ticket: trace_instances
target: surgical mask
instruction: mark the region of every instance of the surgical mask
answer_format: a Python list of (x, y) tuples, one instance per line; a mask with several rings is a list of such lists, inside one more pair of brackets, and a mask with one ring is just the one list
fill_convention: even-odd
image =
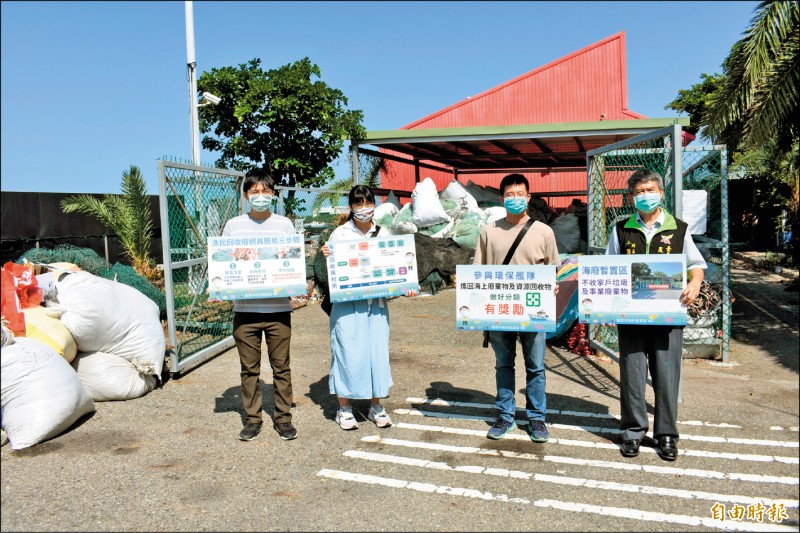
[(249, 198), (249, 202), (251, 209), (257, 212), (263, 212), (269, 210), (270, 206), (272, 205), (274, 200), (274, 196), (270, 196), (262, 194), (259, 194)]
[(643, 193), (633, 197), (636, 209), (647, 214), (654, 212), (659, 206), (661, 199), (661, 194), (658, 192), (652, 192), (648, 193)]
[(368, 222), (372, 220), (375, 208), (373, 207), (363, 207), (353, 211), (353, 218), (361, 222)]
[(525, 211), (527, 204), (527, 199), (520, 197), (515, 197), (511, 198), (504, 198), (504, 206), (508, 213), (514, 215), (518, 215)]

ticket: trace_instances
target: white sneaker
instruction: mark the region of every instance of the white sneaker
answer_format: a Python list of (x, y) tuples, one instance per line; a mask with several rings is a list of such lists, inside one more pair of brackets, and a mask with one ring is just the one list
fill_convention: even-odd
[(389, 427), (393, 424), (388, 414), (380, 403), (370, 406), (368, 414), (368, 419), (374, 422), (378, 428), (383, 428)]
[(353, 414), (352, 408), (349, 404), (338, 408), (335, 419), (342, 429), (347, 430), (353, 430), (358, 428), (358, 424)]

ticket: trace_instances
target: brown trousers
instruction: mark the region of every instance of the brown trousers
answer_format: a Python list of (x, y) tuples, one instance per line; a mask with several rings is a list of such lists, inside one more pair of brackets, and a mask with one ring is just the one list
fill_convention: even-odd
[(273, 419), (276, 424), (290, 422), (292, 417), (290, 410), (293, 403), (290, 362), (291, 318), (290, 312), (274, 313), (257, 313), (235, 312), (233, 322), (233, 336), (239, 353), (241, 368), (241, 385), (243, 406), (247, 417), (247, 424), (262, 424), (262, 395), (259, 380), (262, 355), (261, 351), (262, 333), (266, 341), (268, 356), (273, 375), (274, 397), (274, 414)]

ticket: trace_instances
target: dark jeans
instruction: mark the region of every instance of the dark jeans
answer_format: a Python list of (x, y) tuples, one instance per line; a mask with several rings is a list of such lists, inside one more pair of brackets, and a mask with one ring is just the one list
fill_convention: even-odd
[(239, 353), (241, 368), (241, 385), (243, 406), (247, 416), (247, 424), (262, 424), (262, 393), (258, 382), (260, 374), (262, 333), (266, 341), (268, 356), (273, 375), (274, 397), (274, 423), (290, 422), (292, 417), (290, 410), (293, 402), (290, 362), (291, 318), (290, 312), (274, 313), (249, 313), (235, 312), (233, 322), (233, 336)]
[(489, 331), (489, 340), (495, 353), (496, 361), (496, 385), (497, 389), (496, 404), (500, 418), (509, 422), (513, 421), (516, 415), (515, 386), (515, 364), (517, 339), (519, 336), (522, 355), (525, 367), (526, 381), (525, 393), (526, 399), (526, 415), (529, 421), (545, 421), (546, 411), (546, 380), (544, 359), (546, 344), (546, 333)]

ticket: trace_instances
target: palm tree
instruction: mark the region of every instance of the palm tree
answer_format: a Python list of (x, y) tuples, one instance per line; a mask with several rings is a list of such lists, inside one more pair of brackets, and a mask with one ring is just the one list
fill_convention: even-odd
[[(332, 181), (327, 187), (326, 191), (318, 194), (312, 203), (311, 212), (314, 213), (328, 200), (332, 205), (337, 205), (343, 193), (347, 193), (353, 185), (353, 177), (351, 176)], [(379, 187), (380, 183), (380, 176), (381, 172), (386, 170), (386, 164), (384, 159), (369, 155), (363, 155), (363, 161), (360, 157), (359, 163), (364, 169), (361, 183), (371, 188)]]
[(132, 165), (129, 170), (122, 173), (122, 195), (105, 194), (101, 200), (88, 194), (81, 194), (68, 197), (62, 200), (60, 206), (64, 213), (77, 212), (93, 216), (119, 236), (122, 246), (134, 269), (140, 274), (152, 281), (157, 281), (160, 277), (159, 272), (150, 256), (149, 251), (152, 239), (152, 225), (151, 212), (144, 179), (139, 168)]
[(732, 133), (742, 133), (740, 145), (759, 145), (776, 138), (782, 151), (790, 151), (798, 132), (796, 124), (800, 94), (800, 6), (797, 1), (782, 1), (764, 0), (758, 6), (744, 37), (734, 45), (723, 65), (725, 79), (722, 87), (711, 95), (708, 109), (703, 120), (712, 139), (739, 140), (740, 136)]

